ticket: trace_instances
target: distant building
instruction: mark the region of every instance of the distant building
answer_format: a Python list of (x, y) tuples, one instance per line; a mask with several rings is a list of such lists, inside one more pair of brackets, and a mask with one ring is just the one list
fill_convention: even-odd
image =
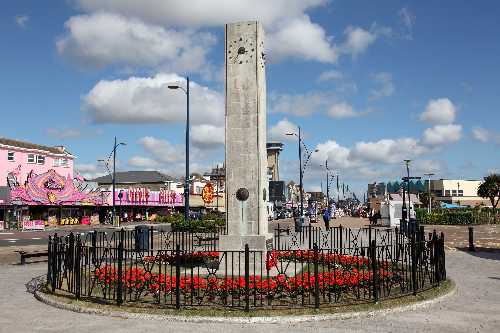
[[(455, 204), (469, 206), (476, 206), (480, 205), (491, 206), (491, 203), (489, 199), (477, 196), (477, 190), (482, 181), (478, 180), (461, 180), (439, 179), (439, 180), (430, 180), (430, 191), (435, 195), (435, 199), (439, 201), (451, 204)], [(425, 188), (428, 189), (428, 180), (425, 183)]]
[(283, 143), (277, 142), (269, 142), (266, 144), (267, 150), (268, 175), (270, 181), (280, 181), (279, 172), (279, 155), (283, 148)]
[(367, 193), (367, 198), (369, 198), (384, 197), (386, 194), (386, 185), (384, 182), (378, 183), (374, 183), (368, 184)]

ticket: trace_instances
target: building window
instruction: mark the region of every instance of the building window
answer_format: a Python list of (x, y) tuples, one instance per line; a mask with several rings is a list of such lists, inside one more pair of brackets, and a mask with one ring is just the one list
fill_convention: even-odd
[(33, 163), (37, 162), (35, 160), (35, 154), (28, 154), (27, 157), (27, 162), (29, 163)]
[(8, 152), (7, 157), (8, 161), (14, 161), (14, 152)]
[(68, 165), (68, 161), (67, 159), (59, 158), (55, 158), (54, 161), (53, 165), (56, 167), (62, 166), (63, 167), (67, 167)]
[(45, 157), (41, 155), (37, 155), (37, 164), (43, 165), (44, 163), (45, 165)]
[(458, 196), (464, 197), (462, 196), (464, 196), (463, 191), (464, 190), (458, 190)]
[(457, 196), (457, 191), (456, 190), (452, 190), (452, 196)]
[(445, 196), (449, 197), (450, 195), (450, 190), (446, 190), (445, 192)]

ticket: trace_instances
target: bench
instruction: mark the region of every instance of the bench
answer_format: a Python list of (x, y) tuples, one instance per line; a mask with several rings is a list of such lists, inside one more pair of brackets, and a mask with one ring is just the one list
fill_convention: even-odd
[(37, 251), (33, 252), (19, 251), (14, 251), (20, 254), (20, 264), (22, 265), (26, 264), (26, 260), (27, 258), (44, 257), (48, 257), (48, 251)]

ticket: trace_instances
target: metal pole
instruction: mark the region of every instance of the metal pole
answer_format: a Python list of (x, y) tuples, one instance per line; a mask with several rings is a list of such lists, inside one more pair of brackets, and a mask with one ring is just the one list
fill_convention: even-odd
[(299, 177), (300, 197), (300, 222), (301, 226), (302, 226), (304, 222), (303, 203), (303, 178), (302, 161), (301, 134), (301, 129), (299, 125), (298, 129), (299, 137), (299, 143), (298, 141), (299, 147)]
[(189, 77), (186, 77), (187, 85), (186, 93), (187, 99), (186, 127), (186, 132), (185, 145), (186, 152), (185, 175), (184, 202), (185, 204), (184, 211), (185, 222), (189, 221), (189, 130), (190, 122), (189, 99), (189, 88), (190, 86), (189, 81)]
[(328, 166), (327, 159), (325, 163), (326, 169), (326, 186), (327, 204), (327, 208), (328, 216), (330, 213), (330, 209), (329, 192), (329, 179)]
[(112, 203), (112, 223), (114, 226), (115, 218), (115, 197), (116, 175), (116, 156), (117, 140), (115, 135), (114, 139), (113, 158), (113, 170), (112, 189), (112, 198), (113, 196)]

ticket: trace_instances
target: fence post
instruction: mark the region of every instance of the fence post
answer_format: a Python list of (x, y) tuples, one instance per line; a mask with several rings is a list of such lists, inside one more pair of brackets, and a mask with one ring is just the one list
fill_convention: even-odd
[(82, 247), (81, 240), (79, 235), (77, 235), (76, 244), (76, 249), (74, 266), (75, 276), (75, 295), (76, 299), (80, 299), (81, 293), (81, 257)]
[(281, 232), (280, 225), (278, 222), (278, 228), (277, 243), (277, 250), (280, 251), (280, 238)]
[(375, 240), (372, 240), (369, 245), (369, 253), (372, 269), (372, 284), (373, 298), (375, 303), (378, 303), (378, 276), (377, 271), (376, 242)]
[(54, 293), (56, 289), (57, 285), (57, 281), (58, 261), (58, 238), (57, 233), (55, 233), (53, 238), (52, 251), (52, 275), (51, 284), (52, 292)]
[(418, 287), (417, 282), (417, 274), (416, 269), (417, 271), (416, 254), (416, 241), (415, 236), (416, 238), (416, 234), (415, 232), (411, 232), (411, 259), (412, 281), (413, 295), (416, 295)]
[(342, 226), (340, 223), (339, 228), (339, 242), (340, 254), (344, 255), (343, 242), (343, 233)]
[(176, 279), (175, 285), (176, 305), (176, 309), (180, 309), (180, 274), (180, 268), (181, 260), (180, 245), (178, 242), (176, 245), (175, 255), (175, 259)]
[(250, 302), (249, 295), (249, 285), (250, 281), (249, 262), (250, 261), (249, 254), (249, 248), (248, 244), (245, 244), (245, 250), (244, 254), (245, 258), (244, 257), (245, 263), (244, 262), (245, 268), (245, 273), (244, 271), (245, 277), (245, 312), (249, 312), (249, 306)]
[(309, 237), (308, 235), (309, 240), (308, 243), (309, 243), (308, 245), (309, 249), (312, 249), (313, 245), (312, 244), (312, 226), (310, 222), (309, 221), (308, 229)]
[(91, 240), (91, 250), (92, 264), (96, 265), (96, 257), (97, 239), (97, 232), (95, 229), (92, 233)]
[(118, 255), (118, 269), (117, 276), (118, 274), (117, 289), (117, 305), (121, 305), (123, 302), (122, 292), (123, 286), (122, 278), (123, 274), (123, 261), (124, 243), (123, 245), (124, 237), (124, 229), (122, 228), (119, 233)]
[(475, 251), (475, 249), (473, 237), (473, 227), (470, 227), (468, 228), (469, 232), (469, 246), (468, 250), (471, 251)]
[(440, 243), (440, 247), (441, 257), (440, 255), (441, 261), (441, 270), (440, 274), (441, 280), (447, 279), (446, 278), (446, 272), (445, 257), (444, 238), (445, 240), (444, 234), (445, 233), (441, 232)]
[(319, 276), (319, 255), (318, 246), (315, 242), (313, 246), (314, 252), (314, 268), (315, 284), (314, 289), (315, 287), (314, 299), (315, 303), (315, 307), (317, 310), (320, 306), (320, 297)]
[(51, 284), (51, 272), (52, 268), (51, 264), (52, 256), (52, 238), (49, 234), (48, 241), (48, 246), (47, 251), (48, 255), (47, 266), (47, 275), (46, 279), (47, 287), (50, 282)]
[(154, 235), (153, 230), (155, 229), (151, 226), (149, 231), (150, 235), (149, 233), (150, 239), (150, 255), (153, 256), (154, 244)]

